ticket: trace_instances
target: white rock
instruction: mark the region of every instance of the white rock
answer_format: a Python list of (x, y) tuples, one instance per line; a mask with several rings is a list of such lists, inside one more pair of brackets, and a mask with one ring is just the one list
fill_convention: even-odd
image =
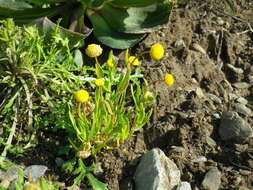
[(245, 105), (248, 104), (248, 100), (243, 97), (240, 97), (235, 100), (240, 103)]
[(202, 162), (206, 162), (207, 160), (208, 159), (204, 156), (199, 156), (201, 157), (198, 157), (192, 160), (192, 162), (197, 162), (195, 163)]
[(135, 190), (172, 190), (175, 186), (179, 184), (180, 180), (180, 171), (177, 167), (175, 163), (168, 158), (164, 153), (164, 152), (157, 148), (155, 148), (143, 155), (135, 173), (134, 177), (136, 188)]
[(185, 181), (181, 182), (180, 181), (179, 185), (178, 185), (176, 190), (191, 190), (191, 185), (187, 182), (183, 182)]
[(202, 183), (202, 186), (207, 190), (218, 190), (221, 183), (221, 172), (216, 168), (212, 168), (214, 169), (209, 170), (206, 174)]

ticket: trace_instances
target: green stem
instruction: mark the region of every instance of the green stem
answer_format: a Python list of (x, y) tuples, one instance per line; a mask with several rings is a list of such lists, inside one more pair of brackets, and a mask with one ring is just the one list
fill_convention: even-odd
[(10, 133), (8, 138), (4, 149), (1, 155), (0, 163), (5, 157), (6, 157), (8, 149), (12, 146), (11, 145), (16, 129), (17, 122), (18, 118), (18, 114), (19, 102), (19, 97), (17, 101), (16, 99), (15, 113), (14, 111), (14, 118)]

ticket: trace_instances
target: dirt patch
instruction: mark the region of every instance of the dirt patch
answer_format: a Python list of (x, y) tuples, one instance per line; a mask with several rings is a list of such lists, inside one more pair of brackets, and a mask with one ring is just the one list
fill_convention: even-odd
[[(181, 171), (181, 179), (189, 182), (193, 189), (201, 189), (201, 183), (206, 172), (213, 166), (217, 166), (222, 173), (222, 181), (220, 189), (238, 189), (242, 187), (253, 188), (252, 168), (252, 140), (243, 144), (235, 144), (221, 141), (217, 130), (219, 126), (221, 113), (231, 108), (231, 94), (248, 99), (247, 107), (252, 108), (253, 46), (253, 34), (250, 27), (253, 22), (253, 2), (249, 1), (237, 1), (235, 7), (237, 15), (231, 15), (222, 1), (191, 1), (186, 8), (175, 8), (171, 16), (170, 23), (163, 29), (148, 36), (135, 51), (140, 51), (156, 42), (162, 43), (166, 48), (166, 56), (161, 63), (155, 63), (147, 58), (142, 61), (142, 69), (151, 85), (151, 89), (158, 92), (157, 101), (154, 108), (154, 114), (151, 122), (141, 132), (124, 144), (117, 150), (108, 153), (97, 159), (102, 163), (105, 173), (104, 179), (109, 185), (109, 189), (116, 190), (130, 190), (134, 185), (132, 178), (140, 157), (144, 152), (155, 147), (161, 148), (169, 158), (173, 159)], [(163, 79), (164, 73), (172, 73), (175, 77), (175, 86), (167, 87), (161, 82), (156, 82)], [(236, 88), (232, 85), (237, 82), (244, 82), (248, 84), (247, 88)], [(194, 163), (192, 160), (201, 156), (207, 157), (207, 162)], [(241, 68), (243, 72), (235, 72), (230, 66)], [(244, 118), (252, 125), (252, 115)]]

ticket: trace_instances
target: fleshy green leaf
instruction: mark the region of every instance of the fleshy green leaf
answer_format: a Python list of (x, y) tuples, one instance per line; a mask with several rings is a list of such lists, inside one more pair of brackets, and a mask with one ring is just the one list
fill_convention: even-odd
[[(82, 46), (84, 42), (83, 40), (90, 34), (92, 30), (89, 31), (85, 34), (80, 33), (71, 31), (62, 27), (59, 26), (59, 27), (58, 31), (62, 38), (68, 38), (70, 43), (70, 46), (71, 48), (78, 47)], [(41, 27), (44, 33), (48, 33), (46, 32), (51, 31), (56, 27), (56, 24), (52, 22), (52, 21), (45, 17), (43, 18), (41, 18), (36, 20), (31, 24), (35, 24)]]
[(8, 8), (16, 10), (27, 8), (32, 8), (30, 7), (32, 6), (27, 3), (22, 1), (10, 0), (0, 0), (0, 8)]
[(113, 0), (115, 1), (111, 2), (111, 4), (119, 7), (143, 7), (154, 4), (155, 3), (163, 1), (164, 0)]
[(28, 2), (32, 3), (36, 5), (50, 4), (54, 4), (63, 2), (67, 2), (69, 0), (25, 0)]
[(103, 183), (98, 180), (90, 173), (88, 173), (86, 177), (88, 178), (89, 182), (93, 188), (93, 189), (98, 190), (108, 190), (107, 185)]
[(0, 19), (12, 18), (14, 19), (16, 23), (22, 23), (20, 24), (32, 22), (35, 18), (36, 19), (47, 16), (48, 17), (54, 16), (55, 15), (61, 12), (65, 9), (65, 6), (54, 7), (50, 8), (35, 8), (21, 9), (17, 10), (13, 8), (5, 7), (0, 6)]
[(100, 15), (96, 13), (91, 10), (89, 10), (88, 9), (87, 14), (92, 23), (94, 30), (94, 34), (99, 41), (108, 46), (112, 48), (121, 49), (125, 49), (133, 46), (143, 39), (144, 35), (142, 34), (129, 34), (118, 32), (111, 28), (105, 20)]
[(102, 6), (106, 1), (109, 1), (107, 0), (92, 0), (89, 6), (89, 7), (93, 7), (93, 8)]
[(102, 9), (98, 11), (100, 12), (99, 13), (112, 28), (120, 32), (129, 33), (141, 33), (152, 32), (158, 29), (153, 27), (157, 26), (158, 28), (162, 25), (167, 23), (169, 19), (170, 12), (172, 8), (172, 4), (154, 4), (146, 7), (136, 8), (137, 7), (129, 8), (118, 8), (108, 5), (104, 5)]

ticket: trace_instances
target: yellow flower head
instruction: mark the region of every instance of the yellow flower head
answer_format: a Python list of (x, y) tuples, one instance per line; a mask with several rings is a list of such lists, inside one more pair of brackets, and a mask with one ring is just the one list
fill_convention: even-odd
[(164, 48), (161, 44), (157, 43), (157, 44), (152, 45), (150, 50), (150, 54), (151, 58), (155, 60), (159, 60), (163, 58), (164, 56)]
[(138, 59), (134, 56), (130, 56), (128, 59), (128, 62), (132, 64), (134, 66), (138, 66), (140, 64)]
[(100, 78), (98, 79), (96, 79), (95, 82), (96, 86), (98, 86), (99, 87), (104, 85), (104, 79)]
[(114, 62), (113, 59), (108, 59), (107, 62), (107, 66), (112, 68), (114, 66)]
[(169, 74), (165, 74), (164, 79), (167, 86), (172, 86), (174, 83), (174, 79), (173, 75)]
[(103, 50), (100, 45), (95, 44), (92, 44), (88, 45), (88, 46), (85, 51), (86, 55), (93, 58), (96, 57), (100, 56), (101, 55)]
[(89, 93), (85, 90), (79, 90), (75, 93), (75, 97), (76, 101), (80, 103), (87, 102), (89, 98)]

